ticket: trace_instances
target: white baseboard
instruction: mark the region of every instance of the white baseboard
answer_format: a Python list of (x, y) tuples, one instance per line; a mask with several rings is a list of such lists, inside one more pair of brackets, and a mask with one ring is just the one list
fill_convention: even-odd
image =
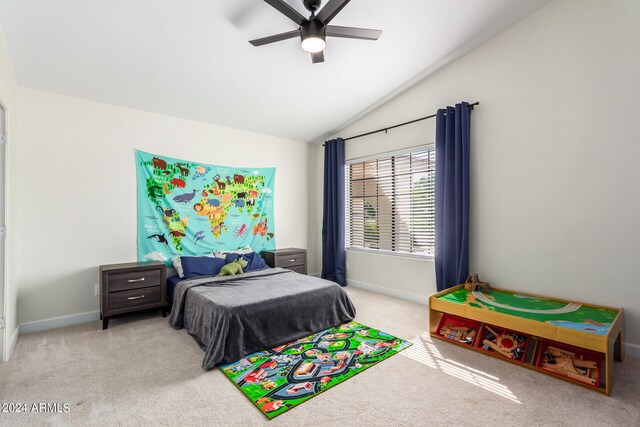
[(21, 333), (31, 333), (36, 332), (69, 326), (96, 321), (100, 319), (100, 311), (94, 311), (92, 312), (80, 313), (76, 314), (28, 322), (22, 323), (20, 325), (20, 329)]
[(6, 355), (7, 356), (5, 362), (9, 360), (14, 350), (18, 340), (21, 330), (21, 328), (19, 324), (15, 329), (14, 333), (10, 340), (8, 348)]
[(378, 293), (418, 303), (423, 305), (427, 305), (428, 296), (424, 296), (385, 287), (355, 280), (347, 279), (347, 285), (356, 288)]
[[(18, 340), (20, 333), (20, 325), (18, 325), (15, 330), (13, 334), (10, 338), (8, 342), (8, 346), (5, 352), (5, 355), (4, 360), (0, 360), (1, 361), (0, 362), (4, 363), (8, 362), (14, 350)], [(2, 355), (0, 355), (0, 359), (2, 358)]]
[(625, 361), (627, 358), (635, 360), (639, 360), (640, 358), (640, 345), (628, 343), (626, 343), (625, 346)]
[[(23, 333), (30, 333), (90, 322), (99, 320), (100, 316), (100, 311), (94, 311), (92, 312), (82, 313), (23, 323), (18, 325), (8, 344), (7, 355), (5, 362), (8, 361), (17, 343), (19, 336)], [(352, 287), (382, 294), (426, 305), (428, 297), (379, 286), (355, 280), (347, 279), (347, 284)], [(625, 343), (625, 358), (636, 360), (640, 360), (640, 345), (629, 343)], [(310, 273), (311, 276), (319, 277), (321, 273)]]
[[(347, 279), (347, 285), (356, 288), (378, 293), (414, 302), (425, 305), (427, 304), (428, 296), (423, 296), (389, 288), (384, 287), (350, 279)], [(318, 272), (319, 273), (309, 273), (308, 275), (315, 277), (320, 277), (322, 273)]]

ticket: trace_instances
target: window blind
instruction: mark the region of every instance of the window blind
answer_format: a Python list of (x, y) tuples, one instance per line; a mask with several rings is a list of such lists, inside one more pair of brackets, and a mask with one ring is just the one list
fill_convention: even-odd
[(435, 148), (430, 146), (416, 149), (411, 152), (362, 161), (354, 161), (346, 164), (346, 210), (345, 223), (346, 247), (359, 249), (434, 256), (435, 234)]

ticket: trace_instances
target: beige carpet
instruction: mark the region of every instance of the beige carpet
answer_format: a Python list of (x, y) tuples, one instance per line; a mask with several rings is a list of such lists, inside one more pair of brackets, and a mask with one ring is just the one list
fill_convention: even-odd
[(9, 363), (0, 366), (0, 402), (21, 402), (70, 403), (70, 413), (0, 413), (0, 425), (108, 425), (311, 426), (315, 425), (420, 426), (555, 425), (578, 426), (605, 425), (640, 425), (640, 362), (628, 360), (615, 366), (616, 382), (612, 396), (608, 397), (542, 374), (436, 340), (432, 342), (425, 333), (427, 326), (427, 310), (424, 306), (354, 289), (348, 289), (358, 310), (357, 321), (415, 342), (414, 346), (274, 419), (269, 422), (236, 387), (217, 370), (206, 372), (201, 369), (202, 352), (186, 332), (173, 330), (158, 313), (113, 320), (108, 331), (99, 330), (99, 322), (22, 336)]

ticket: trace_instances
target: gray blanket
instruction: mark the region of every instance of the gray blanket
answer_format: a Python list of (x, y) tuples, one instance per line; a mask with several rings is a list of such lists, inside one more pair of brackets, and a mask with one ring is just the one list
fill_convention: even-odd
[(235, 276), (214, 277), (208, 276), (182, 281), (176, 286), (173, 305), (169, 321), (175, 329), (186, 328), (206, 354), (202, 363), (203, 369), (212, 369), (216, 364), (233, 362), (250, 353), (275, 347), (353, 319), (355, 315), (355, 308), (345, 291), (338, 285), (332, 282), (279, 268), (248, 272)]

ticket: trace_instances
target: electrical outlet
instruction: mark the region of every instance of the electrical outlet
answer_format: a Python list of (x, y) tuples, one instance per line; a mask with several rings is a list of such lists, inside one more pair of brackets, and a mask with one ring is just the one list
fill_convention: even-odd
[(99, 296), (100, 292), (100, 286), (99, 284), (95, 284), (95, 296)]

